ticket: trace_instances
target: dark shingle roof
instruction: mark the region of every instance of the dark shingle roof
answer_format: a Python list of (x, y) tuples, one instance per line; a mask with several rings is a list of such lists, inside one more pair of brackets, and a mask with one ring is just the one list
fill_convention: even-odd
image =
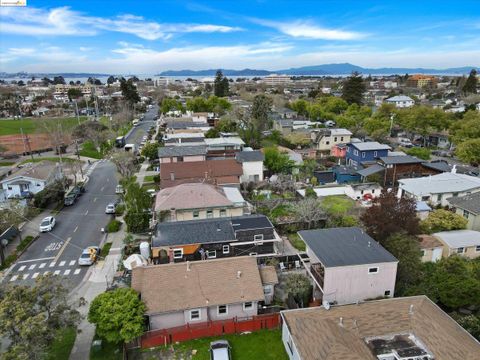
[(235, 231), (244, 230), (258, 229), (273, 228), (273, 225), (267, 217), (263, 215), (251, 215), (247, 216), (232, 218), (232, 225)]
[(380, 159), (383, 163), (388, 164), (408, 164), (421, 163), (424, 161), (422, 160), (412, 156), (406, 155), (403, 156), (394, 156), (380, 157)]
[(173, 146), (163, 147), (159, 148), (158, 153), (160, 158), (165, 157), (185, 156), (204, 155), (206, 154), (206, 146), (200, 145), (198, 146)]
[(260, 151), (256, 150), (258, 151), (242, 151), (237, 153), (236, 156), (236, 160), (242, 163), (245, 162), (263, 161), (264, 159), (264, 154)]
[(465, 196), (459, 197), (452, 197), (447, 199), (447, 200), (452, 206), (457, 207), (463, 210), (466, 210), (475, 214), (480, 214), (480, 192), (476, 192), (478, 193), (470, 194)]
[(347, 227), (343, 228), (336, 228), (309, 230), (300, 231), (299, 234), (325, 267), (332, 267), (391, 262), (397, 262), (397, 259), (361, 229), (356, 227)]

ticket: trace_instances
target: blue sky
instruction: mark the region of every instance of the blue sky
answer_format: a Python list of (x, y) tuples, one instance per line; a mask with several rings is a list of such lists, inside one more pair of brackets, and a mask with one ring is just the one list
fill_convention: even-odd
[(457, 2), (437, 0), (408, 1), (312, 1), (299, 0), (293, 1), (213, 1), (109, 1), (45, 1), (27, 0), (27, 7), (0, 8), (0, 71), (92, 72), (148, 74), (170, 69), (251, 68), (275, 70), (292, 67), (347, 62), (366, 67), (448, 67), (480, 65), (480, 1), (461, 0)]

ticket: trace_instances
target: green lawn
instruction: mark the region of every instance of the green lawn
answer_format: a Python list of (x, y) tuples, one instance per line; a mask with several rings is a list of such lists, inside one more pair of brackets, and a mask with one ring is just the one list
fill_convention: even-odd
[[(35, 163), (43, 161), (60, 162), (60, 157), (39, 157), (41, 158), (34, 157), (33, 160), (30, 158), (23, 161), (19, 164), (24, 164), (33, 162)], [(62, 157), (62, 161), (65, 162), (70, 162), (70, 163), (78, 161), (78, 159), (77, 159)]]
[(76, 328), (67, 328), (58, 331), (57, 337), (47, 352), (45, 359), (48, 360), (68, 360), (71, 351), (75, 341), (76, 335)]
[(15, 162), (5, 161), (0, 161), (0, 167), (5, 166), (5, 167), (7, 166), (11, 166), (15, 164)]
[(306, 250), (306, 246), (304, 241), (301, 239), (297, 233), (291, 233), (293, 234), (288, 234), (288, 238), (293, 247), (300, 251), (304, 251)]
[(79, 152), (80, 156), (83, 156), (92, 158), (96, 159), (100, 159), (102, 158), (102, 154), (98, 151), (97, 150), (94, 145), (91, 141), (85, 141), (82, 146), (82, 148)]
[[(23, 130), (24, 134), (39, 133), (46, 132), (42, 130), (41, 123), (46, 122), (57, 122), (61, 124), (64, 129), (69, 129), (73, 128), (78, 125), (78, 121), (76, 117), (70, 117), (68, 118), (24, 118), (17, 120), (7, 119), (9, 120), (0, 120), (0, 135), (12, 135), (21, 133), (20, 128), (24, 129)], [(80, 119), (81, 122), (87, 119), (84, 115)]]
[(355, 204), (354, 200), (351, 199), (345, 196), (325, 196), (321, 203), (321, 207), (328, 213), (326, 214), (335, 215), (342, 215), (348, 212)]
[(154, 176), (156, 175), (148, 175), (144, 177), (144, 182), (154, 182)]
[[(100, 349), (94, 348), (92, 347), (90, 351), (90, 360), (123, 360), (123, 355), (122, 346), (119, 344), (113, 344), (106, 341), (102, 339), (102, 344)], [(99, 339), (98, 335), (95, 335), (94, 340), (98, 340)]]
[(236, 360), (250, 360), (254, 359), (271, 360), (279, 360), (288, 359), (281, 338), (281, 330), (263, 330), (254, 333), (241, 335), (226, 335), (219, 338), (207, 338), (194, 340), (178, 344), (173, 346), (176, 351), (176, 355), (180, 355), (190, 353), (194, 350), (197, 350), (197, 354), (192, 356), (192, 360), (210, 360), (209, 350), (210, 342), (219, 339), (225, 339), (229, 341), (232, 348), (232, 358)]

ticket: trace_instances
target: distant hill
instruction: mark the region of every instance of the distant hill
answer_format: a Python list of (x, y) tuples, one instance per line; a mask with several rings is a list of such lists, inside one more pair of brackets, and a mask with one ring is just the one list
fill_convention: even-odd
[[(277, 70), (273, 71), (269, 70), (246, 69), (240, 70), (222, 69), (224, 76), (264, 76), (275, 73), (279, 74), (296, 75), (318, 75), (322, 76), (331, 75), (348, 75), (355, 71), (364, 74), (380, 75), (411, 74), (417, 73), (428, 74), (436, 74), (441, 75), (443, 74), (458, 75), (468, 74), (473, 67), (480, 71), (480, 67), (470, 66), (443, 69), (423, 68), (366, 68), (348, 63), (341, 63), (337, 64), (327, 64)], [(159, 73), (160, 76), (214, 76), (218, 69), (198, 70), (189, 70), (170, 70)]]
[(38, 78), (36, 79), (41, 79), (45, 77), (50, 78), (57, 76), (61, 76), (65, 78), (73, 78), (96, 77), (101, 77), (110, 76), (110, 74), (92, 73), (34, 73), (22, 72), (12, 73), (0, 72), (0, 78), (6, 78), (4, 79), (13, 78), (22, 78), (29, 79), (33, 77)]

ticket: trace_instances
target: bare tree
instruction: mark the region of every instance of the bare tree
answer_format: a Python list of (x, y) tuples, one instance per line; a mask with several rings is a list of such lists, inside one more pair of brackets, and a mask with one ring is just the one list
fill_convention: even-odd
[(320, 200), (313, 198), (305, 198), (294, 205), (294, 210), (296, 217), (298, 221), (306, 222), (308, 225), (309, 230), (313, 223), (324, 218), (325, 214), (320, 205)]
[(119, 150), (113, 152), (111, 156), (111, 160), (116, 166), (118, 171), (123, 177), (128, 178), (132, 176), (136, 170), (135, 156), (130, 152)]

